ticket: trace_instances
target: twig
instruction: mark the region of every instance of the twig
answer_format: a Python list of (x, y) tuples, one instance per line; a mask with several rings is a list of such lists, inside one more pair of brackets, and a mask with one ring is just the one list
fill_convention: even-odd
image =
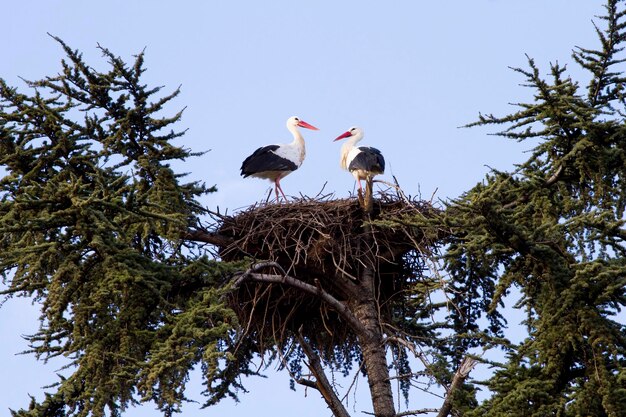
[[(417, 371), (419, 372), (415, 372), (404, 374), (399, 374), (394, 376), (390, 376), (389, 378), (390, 382), (392, 380), (397, 380), (410, 379), (417, 378), (421, 376), (430, 376), (429, 372), (425, 371)], [(418, 382), (417, 380), (416, 383)]]
[(336, 261), (333, 253), (329, 253), (331, 254), (331, 258), (334, 265), (344, 276), (346, 276), (353, 281), (358, 281), (358, 278), (355, 276), (344, 270)]
[(393, 336), (389, 336), (384, 339), (384, 342), (387, 343), (394, 342), (400, 344), (405, 347), (412, 352), (415, 357), (422, 363), (426, 370), (430, 371), (431, 374), (435, 379), (434, 374), (435, 374), (432, 370), (432, 364), (428, 362), (428, 361), (423, 352), (417, 352), (416, 345), (406, 340), (399, 337)]
[[(373, 182), (381, 183), (395, 189), (400, 198), (406, 202), (407, 204), (412, 205), (412, 204), (409, 198), (408, 198), (400, 187), (396, 179), (396, 184), (391, 183), (383, 180), (374, 180)], [(394, 179), (395, 181), (395, 176)]]
[(559, 178), (563, 170), (563, 166), (562, 163), (548, 180), (547, 179), (545, 185), (548, 186), (549, 186), (556, 182)]
[(415, 357), (415, 358), (419, 358), (421, 356), (417, 352), (414, 345), (411, 343), (401, 338), (394, 336), (389, 336), (384, 339), (384, 343), (388, 343), (392, 342), (403, 345), (405, 347), (412, 352)]
[[(401, 417), (413, 415), (423, 414), (435, 412), (440, 411), (437, 409), (422, 409), (418, 410), (414, 410), (406, 411), (395, 414), (395, 416), (393, 417)], [(376, 414), (374, 413), (369, 412), (365, 411), (362, 411), (363, 414), (372, 415), (372, 416), (376, 416)]]
[[(281, 366), (277, 369), (285, 369), (288, 373), (291, 378), (297, 383), (304, 386), (318, 390), (320, 390), (315, 382), (308, 379), (302, 378), (297, 378), (294, 374), (290, 369), (286, 359), (281, 350), (282, 349), (277, 349), (277, 352), (280, 358)], [(292, 348), (290, 346), (289, 350), (290, 352)]]
[(434, 198), (436, 193), (437, 193), (438, 189), (438, 187), (436, 188), (435, 189), (431, 195), (429, 202), (430, 203), (432, 204)]
[(342, 401), (346, 399), (348, 396), (350, 392), (357, 382), (362, 370), (365, 365), (364, 361), (361, 361), (359, 367), (355, 373), (355, 374), (350, 385), (347, 390), (345, 394), (342, 398)]

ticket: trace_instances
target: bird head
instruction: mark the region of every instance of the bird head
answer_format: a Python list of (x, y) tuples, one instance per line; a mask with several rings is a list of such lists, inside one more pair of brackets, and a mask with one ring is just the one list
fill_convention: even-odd
[(357, 141), (361, 139), (364, 135), (364, 131), (360, 128), (355, 126), (349, 129), (349, 130), (337, 137), (337, 138), (333, 140), (336, 141), (346, 138), (352, 137), (356, 137)]
[(287, 121), (287, 127), (300, 127), (309, 129), (314, 130), (320, 130), (295, 116), (291, 116)]

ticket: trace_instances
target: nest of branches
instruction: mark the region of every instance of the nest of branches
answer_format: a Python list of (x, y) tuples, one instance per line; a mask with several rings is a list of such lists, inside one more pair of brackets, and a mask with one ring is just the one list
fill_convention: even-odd
[(261, 204), (252, 206), (234, 216), (222, 216), (217, 234), (230, 238), (231, 243), (220, 248), (219, 255), (225, 261), (250, 260), (259, 276), (272, 277), (273, 282), (242, 279), (228, 301), (249, 333), (261, 343), (268, 340), (281, 346), (293, 334), (302, 334), (320, 350), (349, 345), (356, 337), (337, 312), (319, 297), (281, 281), (281, 277), (294, 279), (319, 289), (341, 302), (350, 303), (364, 267), (369, 266), (375, 273), (377, 295), (382, 314), (392, 316), (394, 303), (403, 298), (405, 291), (424, 275), (424, 258), (429, 256), (443, 232), (426, 232), (424, 228), (415, 225), (415, 219), (433, 217), (439, 212), (428, 203), (398, 195), (377, 194), (371, 213), (365, 213), (357, 199), (303, 199), (281, 204)]

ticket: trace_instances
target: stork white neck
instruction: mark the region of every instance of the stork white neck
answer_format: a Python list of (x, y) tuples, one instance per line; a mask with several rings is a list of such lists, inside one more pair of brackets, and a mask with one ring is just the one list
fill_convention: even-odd
[(348, 169), (348, 156), (351, 150), (355, 147), (358, 142), (362, 140), (364, 133), (362, 130), (357, 128), (358, 129), (351, 130), (353, 133), (342, 146), (340, 154), (340, 165), (342, 169)]
[(294, 124), (288, 122), (287, 124), (287, 128), (290, 132), (294, 138), (291, 144), (295, 146), (299, 146), (304, 147), (304, 139), (298, 128), (298, 126)]
[(277, 154), (288, 159), (293, 162), (299, 167), (302, 163), (306, 155), (305, 142), (303, 137), (298, 128), (299, 127), (303, 127), (314, 130), (318, 129), (314, 127), (294, 116), (288, 119), (286, 123), (287, 128), (293, 136), (293, 140), (291, 143), (283, 145), (274, 152)]

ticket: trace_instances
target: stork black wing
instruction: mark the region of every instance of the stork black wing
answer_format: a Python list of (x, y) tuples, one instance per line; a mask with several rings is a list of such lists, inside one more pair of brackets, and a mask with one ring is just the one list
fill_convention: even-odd
[(380, 174), (384, 173), (385, 165), (385, 161), (383, 155), (378, 149), (371, 147), (358, 147), (360, 151), (350, 163), (348, 169), (351, 171), (359, 169), (374, 173)]
[(241, 167), (241, 175), (245, 177), (258, 173), (268, 171), (293, 171), (297, 169), (297, 165), (288, 159), (281, 157), (273, 152), (281, 146), (277, 145), (268, 145), (258, 149), (244, 160)]

